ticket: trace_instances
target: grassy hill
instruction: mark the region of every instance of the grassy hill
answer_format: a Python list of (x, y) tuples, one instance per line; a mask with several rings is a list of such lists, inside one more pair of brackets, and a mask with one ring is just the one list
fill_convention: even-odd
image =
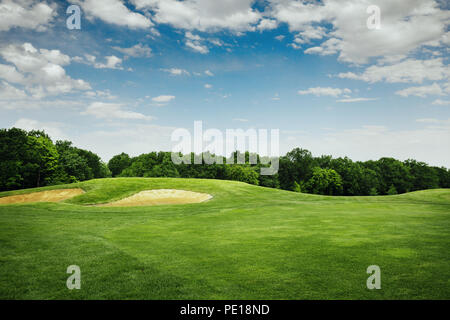
[[(254, 186), (238, 182), (194, 179), (133, 178), (95, 180), (68, 185), (63, 188), (82, 188), (86, 193), (61, 203), (42, 203), (15, 205), (0, 205), (0, 299), (450, 299), (450, 189), (423, 191), (394, 196), (374, 197), (331, 197), (302, 194)], [(122, 208), (90, 206), (124, 198), (143, 190), (172, 188), (207, 193), (215, 197), (210, 201), (196, 204)], [(367, 290), (366, 284), (368, 265), (380, 265), (382, 290)], [(81, 290), (66, 289), (67, 268), (70, 264), (81, 267)], [(59, 186), (0, 193), (0, 197), (9, 195), (62, 188)]]

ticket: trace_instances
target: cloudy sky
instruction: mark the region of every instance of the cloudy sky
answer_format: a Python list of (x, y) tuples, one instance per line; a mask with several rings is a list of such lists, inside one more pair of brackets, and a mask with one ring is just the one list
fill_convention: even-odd
[[(69, 139), (78, 146), (96, 152), (106, 161), (112, 156), (123, 151), (133, 155), (160, 150), (171, 151), (170, 136), (174, 129), (182, 127), (192, 130), (194, 120), (202, 120), (205, 129), (247, 128), (280, 129), (280, 146), (283, 153), (297, 146), (311, 150), (314, 155), (329, 154), (363, 160), (389, 156), (401, 159), (414, 158), (435, 165), (450, 166), (450, 31), (450, 8), (447, 0), (333, 0), (311, 1), (281, 0), (88, 0), (66, 1), (0, 0), (0, 128), (44, 129), (55, 139)], [(67, 10), (72, 3), (81, 7), (81, 29), (67, 29)], [(367, 20), (372, 14), (366, 10), (372, 5), (379, 6), (381, 15), (380, 29), (367, 28)]]

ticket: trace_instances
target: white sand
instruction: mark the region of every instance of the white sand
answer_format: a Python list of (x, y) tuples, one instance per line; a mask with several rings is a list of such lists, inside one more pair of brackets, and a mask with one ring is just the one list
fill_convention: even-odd
[(67, 189), (51, 190), (47, 191), (37, 192), (26, 194), (18, 195), (3, 197), (0, 198), (0, 204), (13, 204), (22, 203), (45, 202), (56, 202), (63, 201), (81, 194), (85, 192), (81, 189), (77, 188), (78, 189)]

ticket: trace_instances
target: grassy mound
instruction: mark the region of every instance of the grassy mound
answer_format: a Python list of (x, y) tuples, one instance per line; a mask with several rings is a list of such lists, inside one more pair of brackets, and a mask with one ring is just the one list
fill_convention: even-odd
[[(449, 299), (450, 259), (450, 190), (429, 190), (394, 196), (374, 197), (331, 197), (302, 194), (254, 186), (238, 182), (194, 179), (165, 179), (121, 178), (96, 180), (64, 186), (63, 188), (82, 188), (85, 193), (60, 203), (42, 203), (11, 205), (0, 205), (0, 299), (260, 299)], [(203, 203), (146, 207), (104, 207), (90, 206), (120, 200), (142, 191), (153, 189), (177, 189), (209, 194), (214, 198)], [(367, 267), (376, 264), (381, 268), (382, 290), (366, 289)], [(81, 290), (67, 290), (66, 284), (68, 265), (78, 265), (81, 269)], [(62, 188), (56, 187), (0, 193), (0, 197)]]

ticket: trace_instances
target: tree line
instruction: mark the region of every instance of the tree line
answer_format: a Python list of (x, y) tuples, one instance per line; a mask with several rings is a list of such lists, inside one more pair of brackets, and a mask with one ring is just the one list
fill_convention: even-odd
[(15, 128), (9, 129), (0, 129), (0, 191), (46, 186), (71, 183), (96, 178), (102, 178), (112, 176), (106, 164), (102, 162), (99, 156), (89, 151), (74, 147), (70, 141), (57, 141), (54, 143), (50, 137), (43, 131), (33, 130), (28, 132), (24, 130)]
[[(326, 154), (316, 158), (308, 150), (296, 148), (279, 158), (279, 173), (270, 176), (260, 175), (260, 169), (265, 166), (259, 156), (254, 154), (235, 152), (231, 155), (235, 163), (242, 156), (245, 164), (228, 164), (225, 158), (222, 164), (206, 164), (200, 155), (191, 154), (183, 156), (191, 158), (190, 164), (173, 164), (170, 152), (152, 152), (133, 157), (123, 153), (115, 156), (106, 164), (101, 161), (100, 157), (89, 151), (74, 147), (70, 141), (52, 141), (44, 131), (26, 131), (16, 128), (0, 130), (0, 190), (8, 190), (69, 183), (97, 178), (114, 177), (168, 177), (234, 180), (256, 185), (299, 192), (326, 195), (390, 195), (419, 190), (439, 188), (450, 188), (450, 170), (443, 167), (434, 167), (415, 160), (400, 161), (393, 158), (384, 158), (362, 162), (340, 157), (336, 159)], [(252, 164), (251, 157), (257, 158), (256, 164)]]
[(257, 164), (252, 165), (249, 160), (251, 155), (247, 152), (243, 155), (236, 151), (232, 156), (235, 160), (241, 156), (245, 156), (245, 164), (212, 164), (196, 165), (193, 159), (199, 155), (191, 154), (191, 164), (184, 164), (176, 165), (171, 162), (171, 152), (154, 152), (133, 157), (123, 153), (115, 156), (109, 161), (108, 165), (113, 177), (173, 177), (219, 179), (235, 180), (261, 186), (300, 192), (325, 195), (390, 195), (419, 190), (439, 188), (450, 188), (450, 171), (443, 167), (431, 167), (425, 163), (414, 160), (401, 161), (391, 158), (382, 158), (376, 161), (353, 161), (347, 157), (334, 158), (328, 155), (313, 157), (310, 151), (304, 149), (296, 148), (279, 158), (279, 170), (277, 174), (270, 176), (260, 175), (261, 162), (256, 154)]

